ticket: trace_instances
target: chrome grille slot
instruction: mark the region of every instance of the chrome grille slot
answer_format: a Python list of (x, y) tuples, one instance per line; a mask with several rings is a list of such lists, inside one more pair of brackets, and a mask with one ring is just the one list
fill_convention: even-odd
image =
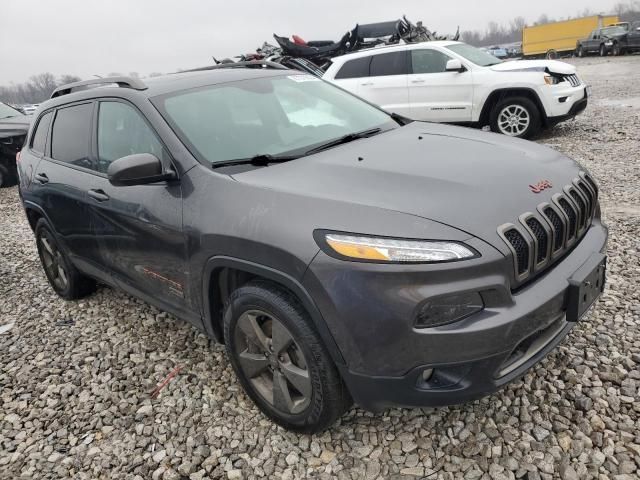
[(564, 77), (566, 81), (568, 81), (569, 82), (571, 86), (576, 87), (580, 85), (581, 83), (580, 78), (575, 74), (572, 75), (568, 75)]

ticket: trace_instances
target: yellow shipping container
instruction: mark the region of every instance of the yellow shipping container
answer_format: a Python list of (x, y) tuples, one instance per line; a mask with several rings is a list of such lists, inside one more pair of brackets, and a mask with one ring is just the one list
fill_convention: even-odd
[(548, 58), (554, 58), (557, 54), (565, 52), (570, 52), (575, 50), (577, 41), (587, 37), (593, 30), (619, 22), (618, 15), (601, 16), (592, 16), (528, 27), (524, 27), (522, 35), (522, 47), (524, 56), (544, 55)]

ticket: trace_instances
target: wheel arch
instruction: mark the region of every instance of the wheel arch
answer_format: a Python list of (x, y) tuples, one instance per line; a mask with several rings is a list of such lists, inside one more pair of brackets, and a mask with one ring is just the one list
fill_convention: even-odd
[(225, 343), (222, 321), (223, 308), (228, 297), (235, 289), (252, 280), (259, 278), (269, 281), (291, 292), (298, 300), (309, 315), (316, 330), (320, 336), (333, 360), (338, 365), (344, 365), (345, 361), (317, 306), (302, 284), (290, 275), (267, 266), (229, 256), (214, 256), (207, 261), (204, 269), (202, 290), (204, 321), (204, 326), (208, 334), (219, 343)]
[(483, 105), (479, 119), (480, 125), (487, 125), (489, 122), (491, 110), (496, 103), (506, 98), (513, 97), (522, 96), (527, 98), (534, 102), (539, 111), (541, 120), (543, 125), (547, 126), (547, 116), (546, 111), (537, 93), (533, 89), (524, 87), (517, 87), (515, 88), (505, 88), (494, 90), (489, 94)]
[(24, 203), (24, 207), (27, 219), (32, 230), (35, 231), (36, 224), (40, 218), (44, 218), (47, 223), (48, 223), (50, 228), (55, 232), (55, 229), (53, 229), (52, 224), (42, 208), (36, 204), (31, 202), (25, 201)]

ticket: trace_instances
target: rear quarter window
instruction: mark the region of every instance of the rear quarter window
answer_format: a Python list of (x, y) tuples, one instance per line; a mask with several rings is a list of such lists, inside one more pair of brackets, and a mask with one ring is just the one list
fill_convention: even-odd
[(49, 112), (42, 116), (39, 120), (34, 133), (32, 137), (30, 148), (35, 152), (41, 154), (45, 153), (46, 142), (47, 136), (53, 113)]
[(347, 61), (340, 69), (336, 75), (334, 79), (340, 79), (361, 78), (369, 76), (369, 65), (371, 60), (371, 56), (367, 56)]
[(56, 114), (52, 129), (51, 142), (51, 157), (56, 160), (87, 168), (93, 168), (92, 163), (89, 157), (89, 150), (91, 131), (91, 124), (93, 108), (93, 103), (87, 103), (59, 109)]

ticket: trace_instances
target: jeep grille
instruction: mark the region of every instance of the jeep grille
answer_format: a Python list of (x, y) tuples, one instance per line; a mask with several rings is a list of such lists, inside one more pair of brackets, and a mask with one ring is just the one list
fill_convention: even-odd
[(596, 211), (598, 193), (596, 185), (588, 174), (581, 172), (579, 178), (575, 178), (571, 184), (565, 186), (560, 193), (554, 194), (551, 201), (540, 204), (535, 212), (528, 212), (520, 216), (517, 222), (503, 225), (497, 231), (507, 244), (513, 255), (514, 271), (517, 285), (523, 283), (526, 279), (548, 267), (561, 257), (577, 242), (582, 238), (590, 226)]

